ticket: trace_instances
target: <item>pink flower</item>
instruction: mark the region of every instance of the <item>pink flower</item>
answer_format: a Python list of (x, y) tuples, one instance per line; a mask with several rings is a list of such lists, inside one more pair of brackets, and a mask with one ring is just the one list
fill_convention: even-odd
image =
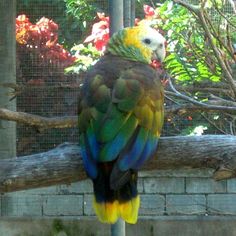
[(148, 5), (144, 5), (143, 8), (145, 15), (146, 18), (151, 17), (155, 15), (155, 11), (153, 7), (152, 9), (152, 7)]

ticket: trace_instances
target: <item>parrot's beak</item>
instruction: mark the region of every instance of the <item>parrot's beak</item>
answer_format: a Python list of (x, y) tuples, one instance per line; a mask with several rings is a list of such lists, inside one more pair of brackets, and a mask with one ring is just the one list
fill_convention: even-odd
[(157, 60), (155, 61), (163, 62), (165, 57), (165, 53), (163, 53), (163, 50), (160, 54), (160, 50), (155, 50), (157, 51), (153, 51), (152, 57), (152, 61)]

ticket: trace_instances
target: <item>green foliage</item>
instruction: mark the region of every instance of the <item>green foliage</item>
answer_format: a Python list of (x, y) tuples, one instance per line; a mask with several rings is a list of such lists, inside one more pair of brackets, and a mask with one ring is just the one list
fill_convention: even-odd
[(165, 62), (166, 68), (177, 81), (183, 84), (188, 84), (196, 82), (205, 81), (220, 82), (221, 70), (213, 55), (214, 55), (205, 38), (205, 34), (198, 22), (187, 9), (172, 3), (172, 1), (166, 1), (159, 9), (160, 16), (162, 20), (160, 27), (167, 32), (168, 48), (170, 54), (166, 58)]
[[(107, 13), (108, 11), (108, 2), (104, 0), (64, 0), (64, 1), (66, 5), (66, 13), (69, 18), (73, 19), (74, 25), (74, 27), (78, 28), (80, 32), (80, 38), (84, 38), (89, 33), (92, 24), (96, 18), (96, 13), (99, 12), (103, 12)], [(75, 44), (79, 43), (75, 40)]]
[(71, 66), (65, 69), (65, 73), (67, 74), (76, 73), (74, 74), (79, 74), (80, 72), (84, 72), (92, 65), (96, 63), (99, 58), (100, 58), (101, 54), (95, 47), (93, 47), (91, 43), (87, 45), (86, 46), (82, 44), (76, 45), (71, 49), (73, 55), (77, 58), (74, 64)]
[(86, 28), (88, 23), (89, 22), (93, 21), (95, 16), (96, 16), (96, 9), (94, 5), (92, 5), (90, 1), (82, 0), (64, 0), (66, 4), (67, 10), (66, 9), (67, 14), (72, 16), (74, 17), (76, 21), (78, 21), (83, 24), (78, 25), (83, 32)]
[[(195, 7), (200, 9), (204, 15), (205, 24), (187, 9), (178, 4), (174, 4), (173, 1), (166, 1), (157, 9), (158, 17), (156, 20), (157, 25), (165, 32), (168, 44), (168, 54), (165, 61), (165, 68), (171, 75), (174, 81), (185, 94), (199, 101), (212, 104), (217, 101), (212, 101), (214, 96), (216, 100), (225, 99), (230, 101), (232, 98), (219, 90), (217, 91), (211, 90), (211, 88), (220, 88), (220, 84), (227, 84), (228, 82), (222, 69), (223, 68), (213, 49), (216, 48), (222, 61), (228, 61), (228, 66), (232, 66), (232, 51), (229, 46), (236, 43), (236, 15), (232, 13), (232, 6), (222, 0), (212, 0), (202, 1), (195, 1)], [(171, 116), (167, 118), (166, 124), (174, 135), (178, 134), (185, 135), (193, 135), (206, 133), (210, 134), (223, 133), (234, 134), (233, 128), (235, 123), (230, 115), (218, 112), (213, 113), (197, 112), (199, 113), (188, 112), (183, 114)], [(178, 105), (184, 102), (174, 97), (173, 101)], [(193, 91), (188, 90), (188, 86), (194, 87)], [(201, 88), (209, 88), (209, 91), (206, 90), (202, 91)], [(169, 100), (167, 105), (172, 105)]]

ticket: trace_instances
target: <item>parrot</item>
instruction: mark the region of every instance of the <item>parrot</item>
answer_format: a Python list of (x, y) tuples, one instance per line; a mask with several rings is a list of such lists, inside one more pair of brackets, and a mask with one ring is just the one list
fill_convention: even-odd
[(126, 222), (132, 224), (137, 222), (140, 203), (140, 197), (137, 190), (137, 186), (138, 172), (145, 162), (153, 156), (157, 148), (158, 142), (163, 124), (164, 116), (164, 90), (161, 81), (161, 74), (150, 65), (152, 60), (163, 61), (166, 53), (165, 46), (165, 39), (157, 30), (144, 25), (125, 28), (113, 34), (108, 43), (103, 56), (87, 71), (82, 85), (80, 89), (78, 111), (79, 141), (84, 168), (88, 176), (92, 180), (94, 193), (93, 206), (94, 210), (100, 222), (104, 223), (113, 224), (120, 218)]

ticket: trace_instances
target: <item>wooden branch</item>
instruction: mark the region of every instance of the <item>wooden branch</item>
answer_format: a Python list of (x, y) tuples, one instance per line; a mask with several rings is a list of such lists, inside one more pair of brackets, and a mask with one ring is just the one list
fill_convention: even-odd
[[(214, 178), (218, 180), (236, 177), (236, 136), (214, 135), (207, 135), (205, 136), (189, 136), (165, 137), (160, 139), (159, 147), (155, 157), (144, 166), (143, 170), (154, 170), (169, 169), (186, 168), (190, 169), (195, 168), (212, 168), (216, 170)], [(65, 143), (50, 151), (38, 154), (16, 158), (0, 160), (0, 193), (46, 186), (69, 183), (85, 179), (86, 175), (84, 171), (80, 154), (80, 149), (78, 145), (69, 143)]]
[[(22, 124), (35, 127), (40, 130), (52, 128), (69, 128), (78, 126), (78, 121), (77, 116), (53, 117), (44, 117), (37, 115), (22, 112), (18, 112), (7, 110), (9, 109), (0, 108), (0, 119), (4, 120), (13, 121)], [(176, 97), (187, 101), (191, 103), (187, 104), (183, 104), (179, 105), (169, 106), (165, 108), (165, 115), (172, 113), (180, 112), (181, 110), (185, 112), (190, 111), (202, 110), (205, 111), (220, 111), (232, 113), (236, 113), (236, 106), (223, 106), (215, 104), (215, 105), (204, 103), (198, 101), (181, 93), (174, 89), (174, 92), (168, 91), (164, 92), (168, 95)], [(231, 103), (227, 105), (233, 105)]]
[(25, 124), (30, 126), (34, 126), (40, 129), (57, 128), (66, 128), (75, 127), (77, 124), (77, 118), (76, 116), (56, 117), (48, 118), (36, 115), (26, 113), (22, 112), (16, 112), (1, 108), (0, 109), (0, 119), (11, 121), (16, 121), (14, 122)]

